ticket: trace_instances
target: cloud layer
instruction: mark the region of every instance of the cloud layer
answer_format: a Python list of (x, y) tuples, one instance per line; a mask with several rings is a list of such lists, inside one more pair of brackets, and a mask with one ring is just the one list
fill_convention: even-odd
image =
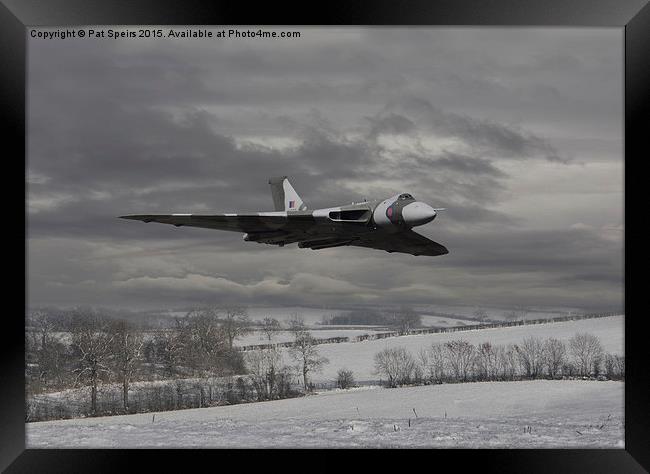
[[(29, 41), (28, 100), (28, 263), (30, 304), (93, 304), (140, 307), (188, 304), (200, 300), (304, 305), (434, 303), (444, 304), (566, 306), (589, 309), (618, 308), (623, 299), (622, 33), (612, 29), (486, 29), (304, 28), (300, 39), (277, 41), (95, 40)], [(114, 217), (126, 213), (217, 212), (269, 210), (272, 206), (267, 178), (288, 174), (310, 208), (335, 205), (365, 198), (382, 198), (403, 190), (432, 205), (449, 208), (434, 223), (417, 230), (451, 249), (448, 256), (426, 259), (348, 247), (317, 252), (244, 243), (238, 234), (128, 222)]]

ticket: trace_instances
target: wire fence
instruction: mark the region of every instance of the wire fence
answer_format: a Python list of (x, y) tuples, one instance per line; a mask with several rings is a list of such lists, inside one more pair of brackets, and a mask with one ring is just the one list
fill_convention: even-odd
[[(448, 333), (477, 330), (482, 329), (499, 328), (560, 322), (599, 318), (615, 316), (621, 314), (614, 312), (609, 312), (605, 313), (596, 313), (572, 315), (541, 319), (531, 319), (512, 321), (494, 321), (486, 322), (470, 325), (451, 327), (436, 327), (412, 329), (404, 332), (395, 331), (381, 332), (348, 337), (314, 338), (315, 344), (348, 343), (352, 343), (410, 335), (417, 335), (439, 333)], [(287, 342), (239, 346), (238, 350), (246, 352), (247, 351), (261, 350), (276, 347), (291, 347), (295, 344), (292, 340)]]

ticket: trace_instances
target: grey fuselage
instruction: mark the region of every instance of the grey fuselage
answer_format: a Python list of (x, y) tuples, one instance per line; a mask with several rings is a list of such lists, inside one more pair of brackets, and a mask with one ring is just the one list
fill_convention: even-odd
[(436, 209), (422, 202), (418, 202), (409, 193), (402, 193), (384, 200), (365, 201), (337, 207), (309, 210), (285, 177), (270, 179), (276, 211), (266, 212), (211, 214), (137, 214), (120, 216), (125, 219), (168, 224), (178, 227), (195, 227), (244, 233), (243, 240), (280, 246), (296, 242), (300, 248), (320, 249), (343, 246), (355, 246), (416, 255), (439, 256), (449, 252), (444, 246), (412, 231), (413, 227), (431, 222), (436, 216)]
[[(268, 232), (249, 232), (244, 235), (244, 240), (283, 246), (290, 243), (299, 242), (299, 247), (316, 249), (347, 245), (362, 234), (370, 233), (379, 228), (384, 231), (395, 233), (431, 222), (436, 216), (436, 211), (426, 204), (415, 200), (410, 194), (402, 193), (387, 199), (367, 201), (335, 207), (306, 211), (280, 211), (259, 213), (260, 217), (275, 215), (290, 215), (291, 229), (285, 229), (284, 225), (273, 226)], [(302, 225), (301, 235), (290, 236), (299, 221)], [(305, 240), (304, 234), (312, 235), (313, 239)]]

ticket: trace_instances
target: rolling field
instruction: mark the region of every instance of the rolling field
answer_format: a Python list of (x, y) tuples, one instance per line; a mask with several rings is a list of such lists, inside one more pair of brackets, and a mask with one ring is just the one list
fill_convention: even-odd
[(590, 447), (623, 448), (623, 405), (624, 383), (616, 382), (538, 380), (522, 382), (492, 382), (410, 387), (394, 389), (371, 388), (327, 392), (301, 398), (221, 407), (163, 412), (132, 415), (32, 423), (26, 424), (27, 448), (65, 448), (236, 447), (298, 448), (313, 447), (408, 447), (539, 448)]
[(386, 347), (404, 347), (416, 357), (419, 350), (434, 343), (442, 343), (461, 338), (475, 345), (488, 341), (494, 345), (521, 343), (523, 339), (532, 336), (542, 338), (553, 337), (567, 342), (577, 332), (588, 332), (599, 338), (606, 352), (624, 354), (624, 316), (610, 317), (502, 328), (496, 328), (422, 335), (405, 336), (353, 343), (329, 344), (318, 346), (320, 354), (328, 358), (329, 362), (321, 372), (313, 376), (314, 382), (329, 382), (335, 380), (337, 371), (342, 368), (352, 370), (356, 381), (367, 381), (379, 378), (374, 373), (374, 355)]
[[(424, 447), (507, 448), (556, 448), (573, 447), (624, 448), (624, 383), (614, 381), (536, 380), (531, 381), (448, 384), (388, 389), (370, 386), (347, 390), (331, 390), (300, 398), (226, 406), (130, 415), (26, 423), (27, 448), (64, 448), (239, 447), (296, 448), (319, 447)], [(319, 345), (319, 352), (330, 360), (323, 371), (313, 376), (314, 382), (330, 382), (335, 379), (337, 370), (343, 367), (353, 370), (356, 381), (370, 383), (378, 378), (374, 371), (374, 354), (386, 347), (405, 347), (415, 355), (422, 347), (461, 338), (472, 343), (513, 344), (531, 336), (542, 338), (553, 337), (566, 341), (579, 331), (597, 335), (607, 352), (622, 354), (624, 350), (624, 316), (613, 316), (595, 319), (389, 338), (373, 341)]]

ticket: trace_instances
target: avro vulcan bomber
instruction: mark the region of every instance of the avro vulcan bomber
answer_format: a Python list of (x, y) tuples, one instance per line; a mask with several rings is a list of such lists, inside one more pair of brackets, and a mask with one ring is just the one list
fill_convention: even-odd
[(418, 201), (410, 193), (401, 193), (384, 200), (367, 201), (323, 209), (309, 210), (292, 186), (286, 176), (269, 179), (275, 208), (275, 211), (250, 213), (196, 214), (125, 215), (120, 218), (168, 224), (178, 227), (187, 226), (241, 232), (245, 241), (282, 246), (296, 242), (299, 248), (308, 248), (316, 250), (342, 246), (356, 246), (415, 255), (434, 256), (447, 254), (448, 250), (442, 245), (414, 232), (411, 228), (432, 222), (440, 210)]

